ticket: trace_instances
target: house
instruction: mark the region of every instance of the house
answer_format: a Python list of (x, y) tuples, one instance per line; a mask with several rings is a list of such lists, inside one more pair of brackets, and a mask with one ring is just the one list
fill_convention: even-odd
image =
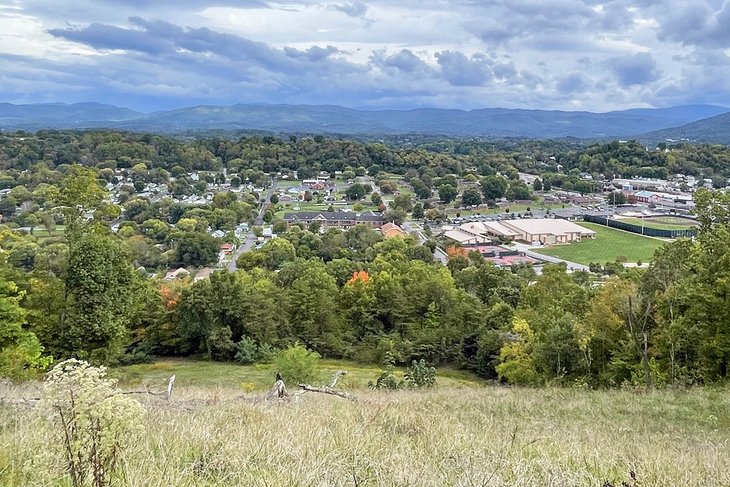
[(301, 223), (307, 225), (318, 221), (324, 229), (333, 227), (345, 229), (349, 228), (358, 224), (363, 224), (378, 228), (382, 227), (385, 222), (381, 214), (369, 213), (364, 213), (360, 214), (352, 212), (309, 212), (287, 213), (284, 216), (284, 220), (290, 224)]
[(210, 267), (204, 267), (197, 272), (192, 282), (196, 282), (209, 278), (213, 271)]
[(401, 236), (407, 236), (407, 232), (406, 232), (398, 225), (392, 222), (384, 224), (380, 229), (380, 230), (385, 238), (391, 238)]
[(190, 272), (185, 269), (181, 267), (182, 268), (175, 269), (167, 272), (165, 279), (167, 281), (171, 281), (189, 276)]
[(232, 253), (235, 249), (235, 245), (227, 243), (220, 245), (220, 251), (226, 255), (228, 255)]
[(222, 238), (226, 235), (225, 234), (224, 232), (220, 230), (216, 230), (211, 233), (211, 237), (212, 236), (215, 238)]

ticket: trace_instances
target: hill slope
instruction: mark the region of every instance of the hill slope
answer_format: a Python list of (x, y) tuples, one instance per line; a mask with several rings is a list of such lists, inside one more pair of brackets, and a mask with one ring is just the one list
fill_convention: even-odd
[(723, 113), (723, 114), (689, 123), (676, 127), (655, 131), (643, 135), (639, 138), (648, 142), (655, 143), (667, 141), (681, 141), (730, 144), (730, 113)]
[(411, 133), (428, 135), (551, 138), (572, 136), (586, 138), (617, 137), (629, 137), (652, 130), (669, 128), (727, 112), (727, 108), (708, 105), (695, 105), (658, 109), (635, 109), (602, 113), (489, 108), (465, 111), (440, 109), (387, 110), (367, 111), (327, 105), (265, 105), (199, 106), (145, 114), (122, 108), (94, 103), (72, 104), (13, 105), (0, 103), (0, 128), (9, 129), (70, 128), (93, 128), (97, 127), (166, 132), (208, 129), (222, 129), (226, 130), (247, 129), (286, 132), (354, 134), (398, 134)]

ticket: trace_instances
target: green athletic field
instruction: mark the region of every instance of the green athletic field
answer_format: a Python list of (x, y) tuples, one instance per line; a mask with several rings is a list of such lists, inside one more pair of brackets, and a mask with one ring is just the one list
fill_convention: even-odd
[(535, 251), (539, 253), (586, 265), (592, 262), (603, 263), (616, 260), (620, 256), (625, 257), (627, 262), (649, 262), (652, 258), (654, 251), (665, 243), (663, 240), (648, 237), (591, 223), (580, 223), (580, 225), (595, 231), (597, 234), (594, 240), (587, 239), (576, 243), (555, 246)]

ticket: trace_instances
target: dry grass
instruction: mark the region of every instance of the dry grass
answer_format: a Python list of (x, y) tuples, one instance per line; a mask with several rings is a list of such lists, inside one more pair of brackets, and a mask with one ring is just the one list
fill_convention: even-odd
[[(639, 486), (730, 486), (730, 399), (726, 391), (700, 390), (638, 394), (628, 391), (597, 392), (563, 389), (460, 388), (444, 387), (430, 391), (382, 393), (360, 390), (357, 404), (326, 395), (306, 394), (298, 401), (286, 403), (258, 403), (232, 389), (181, 388), (170, 403), (147, 399), (146, 435), (124, 455), (124, 475), (116, 479), (117, 485), (146, 487), (171, 486), (517, 486), (601, 486), (606, 479), (619, 485), (631, 469), (636, 472)], [(50, 452), (48, 430), (35, 409), (0, 406), (0, 483), (5, 486), (33, 486), (68, 485), (56, 457)]]

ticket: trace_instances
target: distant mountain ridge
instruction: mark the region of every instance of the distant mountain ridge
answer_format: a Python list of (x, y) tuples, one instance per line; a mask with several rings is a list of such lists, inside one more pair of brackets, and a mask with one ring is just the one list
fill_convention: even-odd
[(229, 106), (202, 105), (146, 114), (125, 108), (99, 103), (13, 105), (9, 103), (0, 103), (0, 129), (7, 130), (19, 129), (32, 130), (47, 128), (59, 129), (110, 128), (171, 133), (194, 130), (259, 130), (277, 132), (366, 135), (379, 135), (412, 134), (481, 137), (557, 138), (562, 137), (595, 138), (628, 137), (678, 126), (730, 112), (729, 108), (710, 105), (692, 105), (655, 109), (633, 109), (601, 113), (496, 108), (467, 110), (422, 108), (409, 110), (358, 110), (332, 105), (288, 105), (240, 104)]
[(650, 132), (642, 135), (639, 139), (653, 144), (661, 142), (675, 142), (685, 141), (693, 143), (711, 143), (730, 144), (730, 113), (724, 113), (713, 117), (707, 118), (692, 122), (679, 126)]

